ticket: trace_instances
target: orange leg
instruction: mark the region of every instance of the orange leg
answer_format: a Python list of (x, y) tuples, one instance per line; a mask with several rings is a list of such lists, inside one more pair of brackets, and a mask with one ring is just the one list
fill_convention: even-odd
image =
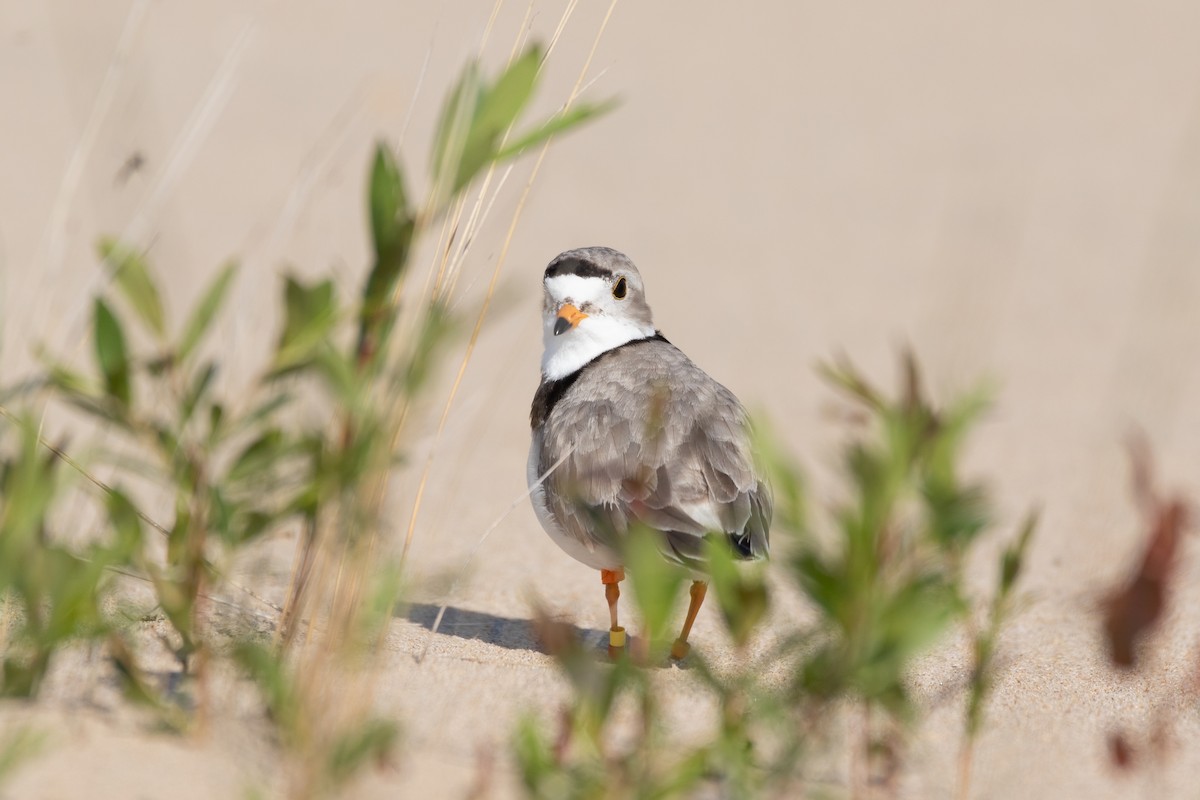
[(680, 660), (687, 656), (690, 650), (687, 640), (696, 617), (706, 595), (707, 585), (704, 581), (694, 581), (690, 590), (690, 602), (681, 633), (679, 637), (672, 646), (671, 655), (672, 659)]
[(624, 649), (626, 642), (626, 636), (625, 629), (618, 624), (618, 602), (620, 594), (619, 583), (625, 576), (623, 568), (619, 568), (615, 570), (601, 570), (601, 579), (605, 587), (605, 594), (609, 607), (611, 624), (608, 650), (610, 657), (616, 657)]

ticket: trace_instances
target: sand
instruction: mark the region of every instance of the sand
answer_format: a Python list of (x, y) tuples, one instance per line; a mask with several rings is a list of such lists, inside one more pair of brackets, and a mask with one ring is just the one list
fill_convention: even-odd
[[(1200, 6), (1183, 3), (1054, 2), (985, 5), (918, 2), (857, 9), (846, 4), (618, 4), (593, 59), (588, 96), (620, 98), (616, 112), (554, 145), (536, 181), (503, 267), (501, 289), (443, 436), (431, 433), (446, 390), (445, 374), (410, 445), (414, 465), (435, 454), (412, 560), (426, 594), (390, 627), (380, 706), (404, 721), (403, 761), (357, 786), (352, 797), (463, 797), (483, 748), (502, 754), (518, 712), (555, 707), (564, 686), (525, 628), (534, 594), (590, 631), (603, 629), (607, 615), (597, 577), (556, 550), (524, 503), (499, 523), (454, 594), (441, 632), (428, 632), (438, 577), (456, 573), (481, 535), (523, 491), (528, 405), (538, 377), (540, 269), (563, 248), (603, 243), (628, 252), (642, 269), (659, 327), (697, 361), (765, 417), (814, 476), (818, 503), (829, 496), (837, 433), (813, 363), (843, 351), (883, 383), (892, 380), (896, 349), (911, 343), (940, 397), (990, 377), (998, 383), (997, 407), (972, 444), (970, 469), (991, 478), (1003, 521), (986, 558), (1031, 504), (1044, 510), (1024, 587), (1031, 600), (1001, 641), (1004, 665), (977, 754), (974, 798), (1192, 796), (1200, 760), (1200, 717), (1182, 693), (1196, 659), (1197, 570), (1187, 563), (1151, 678), (1129, 679), (1109, 670), (1101, 647), (1096, 602), (1138, 552), (1140, 522), (1129, 498), (1123, 439), (1134, 425), (1146, 430), (1166, 484), (1200, 494), (1200, 369), (1200, 226), (1200, 52), (1195, 45)], [(105, 233), (148, 247), (177, 311), (233, 256), (244, 265), (215, 344), (234, 355), (223, 385), (236, 388), (271, 345), (281, 273), (335, 273), (341, 291), (353, 291), (367, 257), (361, 190), (373, 140), (401, 141), (408, 169), (420, 186), (441, 95), (465, 58), (477, 52), (492, 4), (265, 2), (6, 2), (0, 3), (0, 361), (5, 383), (29, 371), (33, 345), (85, 357), (89, 294), (102, 283), (92, 244)], [(0, 725), (29, 718), (51, 734), (49, 747), (0, 791), (10, 798), (229, 797), (270, 779), (270, 751), (244, 716), (231, 715), (204, 744), (153, 732), (111, 700), (95, 700), (98, 659), (83, 657), (36, 708), (0, 705)], [(914, 679), (931, 712), (916, 732), (902, 784), (903, 797), (951, 796), (965, 655), (951, 643), (923, 662)], [(1106, 737), (1118, 724), (1144, 725), (1158, 706), (1176, 716), (1174, 754), (1154, 775), (1117, 776), (1108, 765)], [(537, 110), (552, 111), (575, 84), (607, 5), (583, 3), (550, 58)], [(512, 174), (466, 263), (462, 309), (471, 313), (489, 279), (532, 160)], [(488, 64), (501, 64), (524, 20), (525, 6), (505, 4), (485, 50)], [(262, 592), (277, 597), (291, 561), (285, 536), (263, 547)], [(686, 729), (694, 696), (686, 670), (660, 676)], [(416, 482), (415, 468), (394, 482), (395, 529), (403, 531)], [(547, 42), (564, 4), (535, 2), (530, 26)], [(512, 769), (500, 758), (492, 783), (496, 798), (514, 794)], [(711, 609), (697, 622), (695, 641), (718, 641)]]

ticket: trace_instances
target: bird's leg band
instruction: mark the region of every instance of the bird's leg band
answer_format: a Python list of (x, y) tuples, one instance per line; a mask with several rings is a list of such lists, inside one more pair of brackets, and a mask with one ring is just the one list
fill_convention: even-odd
[(606, 598), (609, 606), (611, 624), (610, 629), (609, 646), (610, 652), (624, 648), (626, 643), (626, 630), (618, 624), (618, 602), (620, 594), (619, 582), (625, 578), (623, 569), (619, 568), (615, 570), (601, 570), (601, 579), (605, 587)]

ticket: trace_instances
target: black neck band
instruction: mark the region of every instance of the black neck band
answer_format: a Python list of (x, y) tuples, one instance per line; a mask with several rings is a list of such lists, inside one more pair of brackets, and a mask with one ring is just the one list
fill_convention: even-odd
[(653, 336), (631, 340), (602, 353), (587, 362), (577, 370), (561, 378), (554, 380), (543, 380), (535, 394), (531, 410), (530, 420), (532, 428), (536, 428), (545, 422), (556, 404), (585, 371), (606, 357), (625, 348), (649, 341), (669, 342), (660, 332), (656, 331)]

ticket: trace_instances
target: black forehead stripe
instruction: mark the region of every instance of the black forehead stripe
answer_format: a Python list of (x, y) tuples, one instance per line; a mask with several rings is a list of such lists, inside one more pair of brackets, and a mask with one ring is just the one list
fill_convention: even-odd
[(590, 261), (577, 258), (568, 258), (550, 264), (545, 271), (545, 277), (547, 278), (570, 274), (585, 278), (594, 277), (611, 278), (614, 273), (610, 270), (601, 267)]

